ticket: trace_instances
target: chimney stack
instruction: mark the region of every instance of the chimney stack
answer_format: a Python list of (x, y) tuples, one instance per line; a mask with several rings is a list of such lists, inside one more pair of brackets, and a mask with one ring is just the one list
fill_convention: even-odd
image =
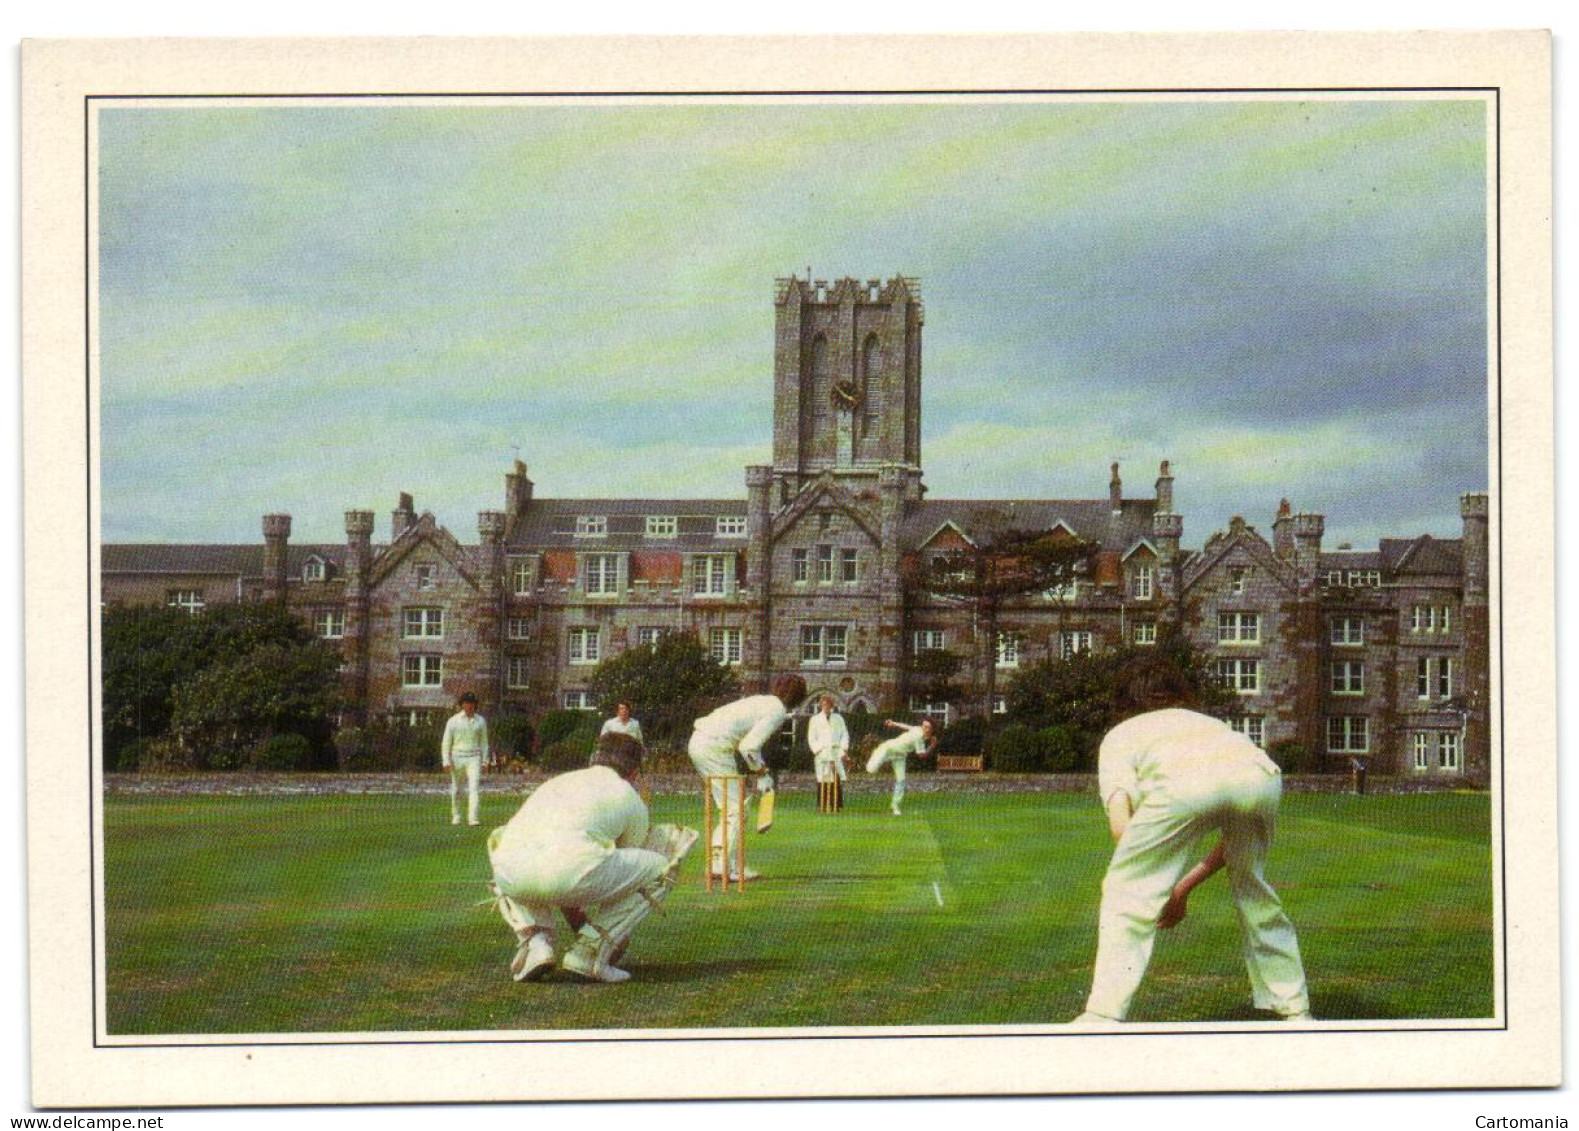
[(1291, 506), (1289, 500), (1284, 498), (1280, 502), (1273, 525), (1274, 538), (1273, 543), (1275, 555), (1281, 560), (1292, 562), (1295, 554)]
[(529, 479), (527, 465), (519, 459), (515, 459), (511, 472), (506, 475), (506, 513), (511, 517), (518, 517), (532, 500), (534, 483)]
[(287, 586), (287, 551), (292, 522), (290, 514), (267, 514), (262, 518), (262, 531), (265, 543), (264, 574), (264, 594), (266, 600), (284, 603), (286, 598)]

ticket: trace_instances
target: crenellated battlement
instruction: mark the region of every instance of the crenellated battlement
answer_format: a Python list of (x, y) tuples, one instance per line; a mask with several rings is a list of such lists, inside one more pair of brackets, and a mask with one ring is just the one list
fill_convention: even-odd
[(878, 278), (858, 279), (848, 276), (832, 280), (792, 275), (775, 279), (775, 304), (781, 306), (797, 300), (804, 305), (836, 306), (847, 301), (859, 305), (889, 305), (911, 303), (922, 309), (923, 305), (919, 278), (897, 275), (885, 280)]
[(262, 532), (265, 540), (276, 539), (288, 539), (291, 533), (292, 523), (292, 518), (290, 514), (277, 513), (264, 515), (262, 519)]

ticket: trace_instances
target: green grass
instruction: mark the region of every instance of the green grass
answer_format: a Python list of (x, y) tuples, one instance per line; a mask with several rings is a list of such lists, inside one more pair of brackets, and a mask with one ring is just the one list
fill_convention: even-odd
[[(1090, 797), (1048, 794), (913, 793), (903, 819), (888, 816), (885, 795), (855, 795), (843, 816), (816, 815), (814, 795), (784, 793), (774, 830), (748, 839), (749, 862), (769, 878), (742, 893), (703, 892), (696, 852), (664, 918), (647, 920), (625, 959), (635, 978), (621, 987), (584, 986), (560, 979), (517, 986), (505, 971), (515, 940), (493, 911), (473, 906), (486, 895), (485, 833), (514, 812), (515, 798), (485, 795), (482, 828), (450, 827), (446, 800), (435, 796), (107, 797), (105, 847), (108, 1029), (112, 1034), (1059, 1023), (1080, 1012), (1089, 982), (1099, 890), (1109, 848), (1100, 809)], [(1493, 1013), (1493, 965), (1489, 804), (1484, 795), (1286, 796), (1268, 872), (1298, 930), (1318, 1019), (1475, 1018)], [(1186, 924), (1161, 938), (1132, 1020), (1252, 1020), (1236, 919), (1222, 878), (1196, 892)], [(656, 796), (653, 819), (697, 823), (695, 797)]]

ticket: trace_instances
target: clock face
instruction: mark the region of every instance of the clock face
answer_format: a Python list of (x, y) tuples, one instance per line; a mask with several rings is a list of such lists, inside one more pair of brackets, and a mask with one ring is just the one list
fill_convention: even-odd
[(859, 400), (859, 391), (854, 382), (849, 380), (843, 380), (835, 383), (832, 390), (832, 402), (838, 407), (852, 409), (856, 406)]

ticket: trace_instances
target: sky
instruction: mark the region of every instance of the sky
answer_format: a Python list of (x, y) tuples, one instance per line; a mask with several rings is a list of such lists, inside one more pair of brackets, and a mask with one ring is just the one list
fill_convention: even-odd
[(259, 542), (262, 513), (292, 513), (294, 542), (342, 542), (345, 509), (377, 510), (380, 538), (401, 490), (465, 541), (476, 540), (476, 511), (503, 507), (503, 477), (518, 454), (543, 496), (743, 497), (745, 465), (771, 462), (774, 279), (917, 276), (925, 301), (922, 460), (932, 498), (1105, 498), (1110, 461), (1120, 460), (1126, 496), (1149, 496), (1160, 460), (1170, 459), (1188, 547), (1242, 515), (1268, 534), (1279, 499), (1326, 516), (1326, 547), (1422, 533), (1457, 536), (1459, 493), (1487, 489), (1487, 118), (1479, 100), (1352, 101), (815, 103), (407, 105), (174, 104), (105, 108), (98, 119), (98, 282), (102, 536), (105, 541)]

